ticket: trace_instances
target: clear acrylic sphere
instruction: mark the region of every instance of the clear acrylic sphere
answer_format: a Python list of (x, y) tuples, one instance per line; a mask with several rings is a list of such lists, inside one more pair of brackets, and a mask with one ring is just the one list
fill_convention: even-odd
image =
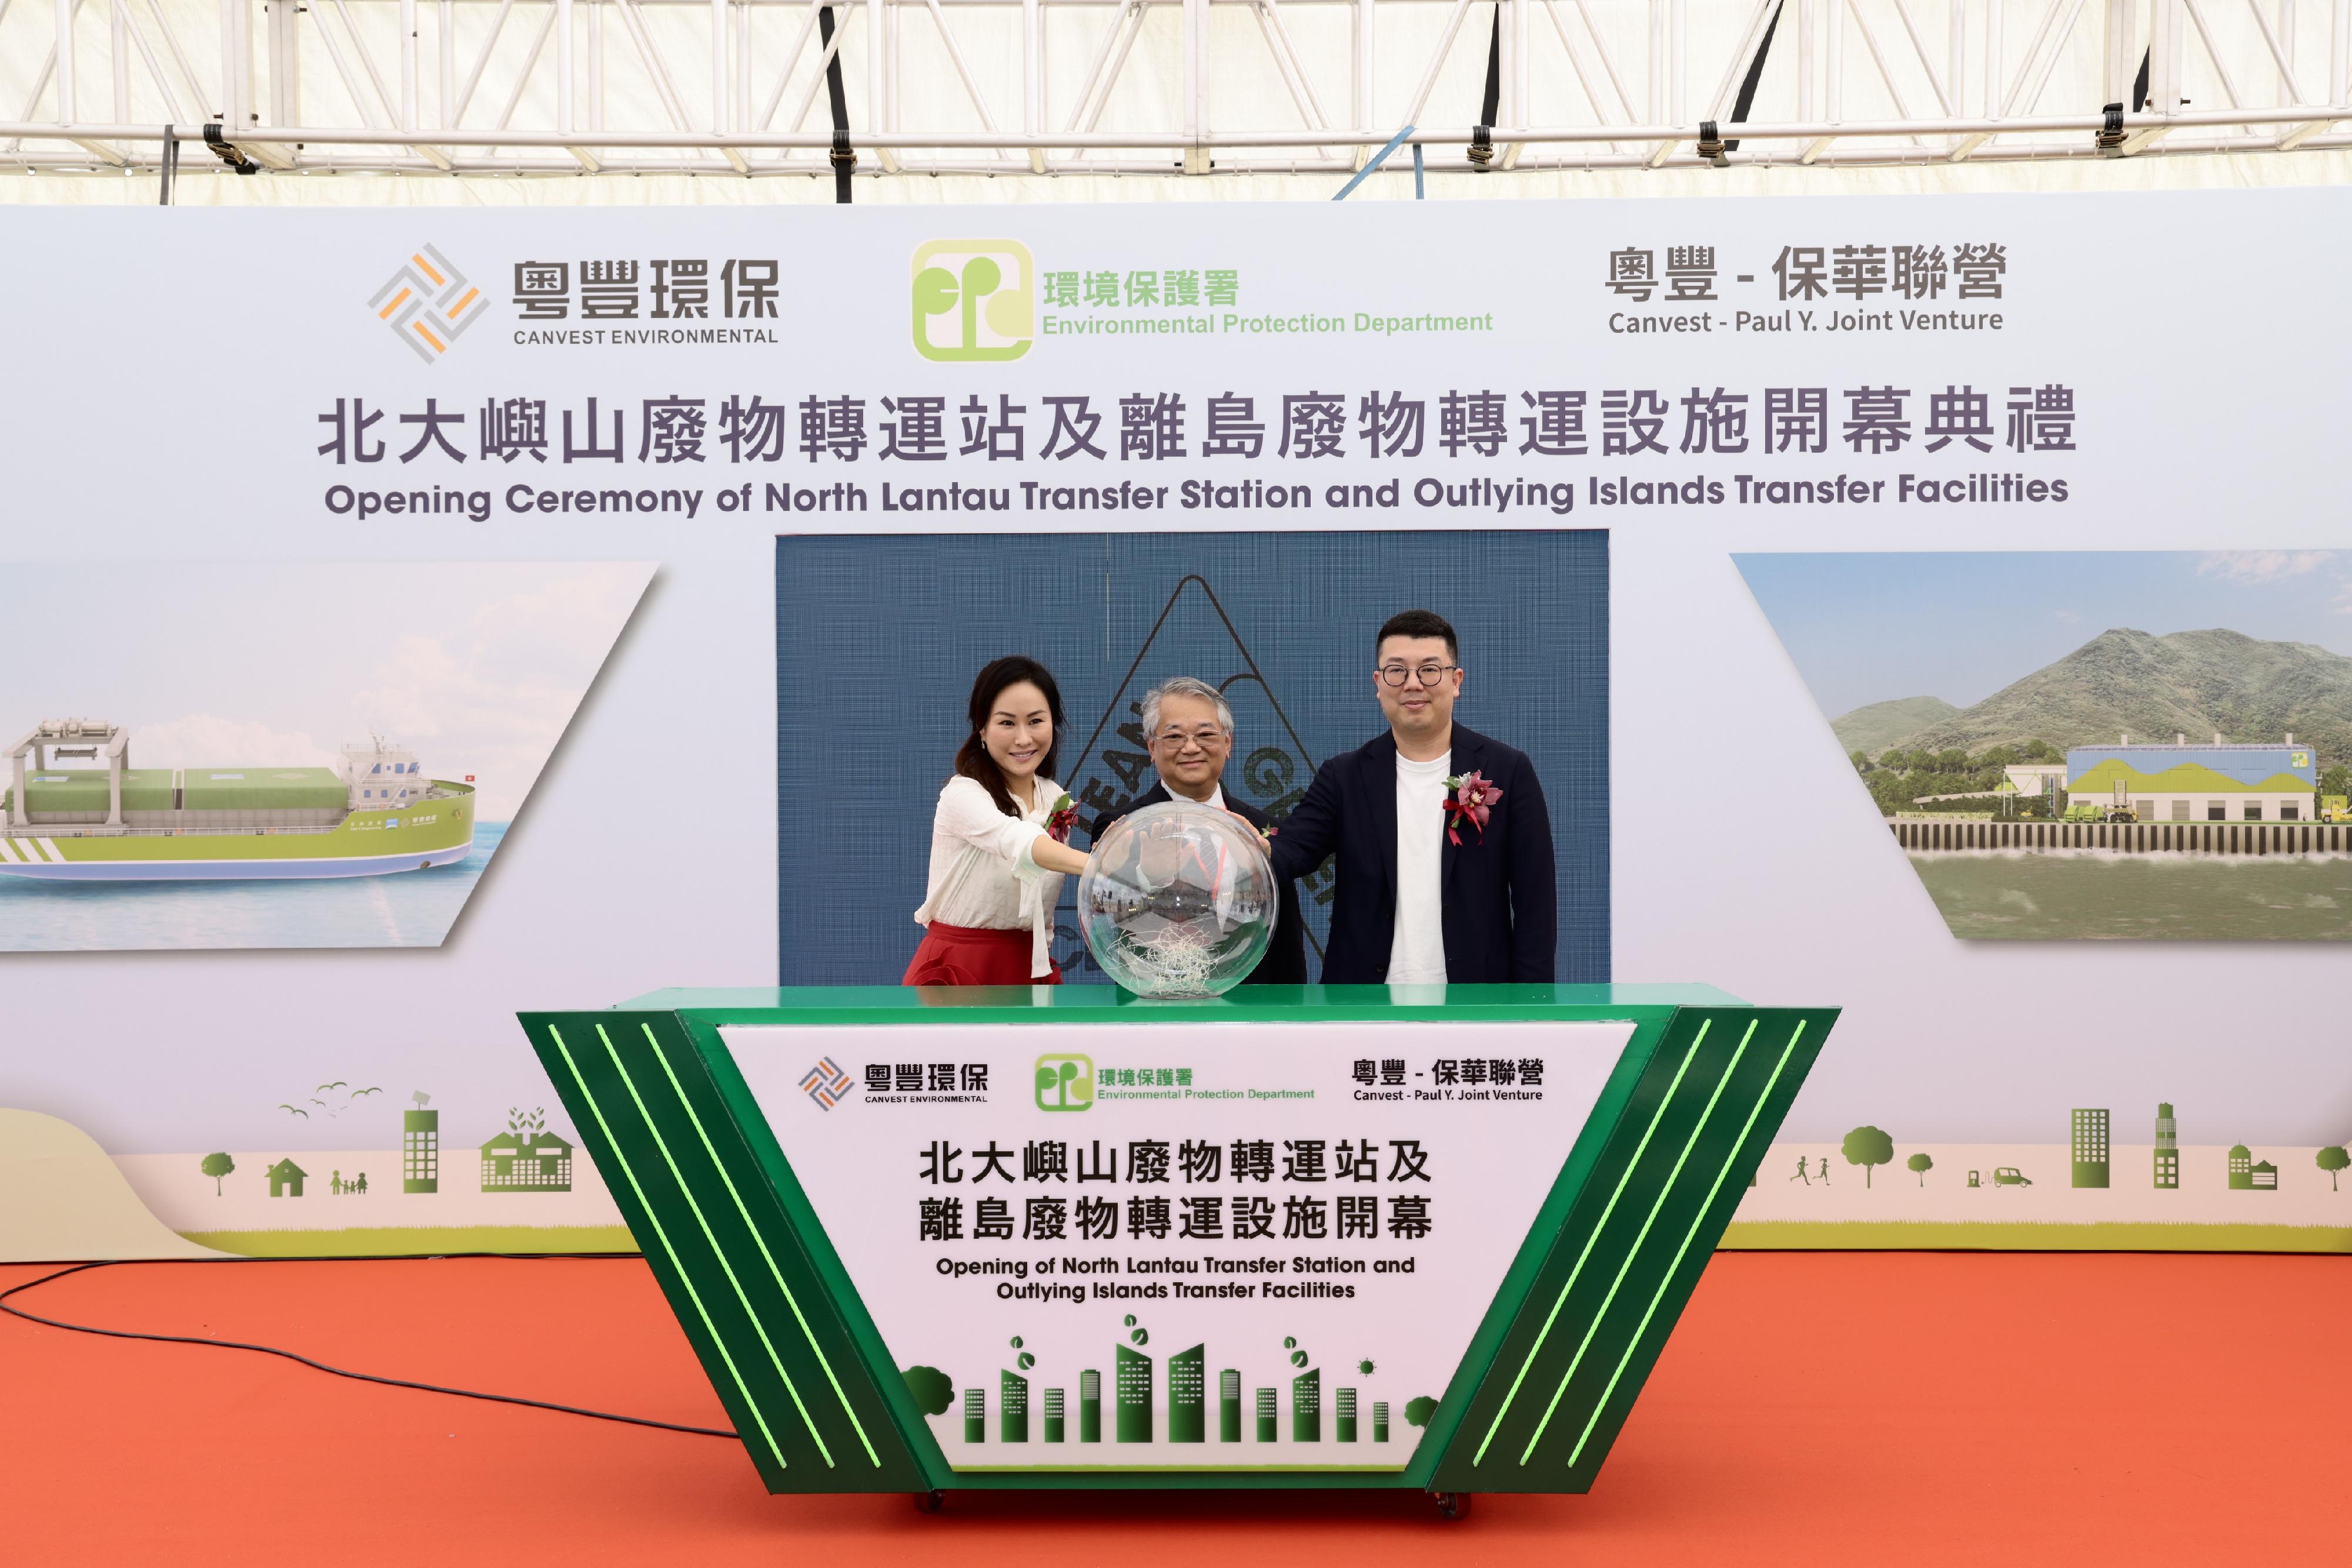
[(1269, 861), (1255, 832), (1229, 813), (1190, 802), (1168, 802), (1139, 810), (1114, 824), (1095, 845), (1076, 891), (1079, 927), (1094, 960), (1118, 985), (1141, 997), (1201, 998), (1221, 995), (1248, 975), (1265, 953), (1277, 919), (1276, 886)]

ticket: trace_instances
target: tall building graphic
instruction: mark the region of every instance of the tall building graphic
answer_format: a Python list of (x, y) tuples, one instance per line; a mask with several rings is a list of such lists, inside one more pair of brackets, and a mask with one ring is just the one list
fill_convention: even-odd
[(985, 1390), (982, 1387), (973, 1387), (964, 1390), (964, 1440), (968, 1443), (977, 1444), (985, 1442)]
[(1205, 1441), (1204, 1344), (1171, 1354), (1168, 1365), (1168, 1439), (1172, 1442), (1200, 1443)]
[(1220, 1371), (1219, 1438), (1223, 1442), (1238, 1442), (1242, 1440), (1242, 1409), (1240, 1373), (1231, 1368)]
[(1292, 1379), (1293, 1441), (1309, 1443), (1320, 1442), (1321, 1437), (1319, 1367), (1304, 1373)]
[(1098, 1370), (1089, 1369), (1080, 1372), (1079, 1442), (1094, 1443), (1102, 1441), (1101, 1396), (1101, 1377)]
[(1275, 1442), (1278, 1439), (1277, 1389), (1270, 1386), (1257, 1388), (1255, 1393), (1255, 1439), (1260, 1442)]
[(2158, 1189), (2174, 1190), (2179, 1187), (2179, 1159), (2174, 1106), (2169, 1103), (2159, 1103), (2155, 1127), (2154, 1170), (2154, 1186)]
[(1007, 1443), (1025, 1443), (1028, 1439), (1028, 1379), (1010, 1370), (1001, 1370), (1000, 1393), (1000, 1422), (1001, 1440)]
[(1115, 1347), (1116, 1441), (1150, 1443), (1153, 1434), (1153, 1358), (1119, 1344)]
[(1062, 1443), (1066, 1438), (1065, 1404), (1065, 1391), (1057, 1386), (1044, 1390), (1043, 1440), (1048, 1443)]
[(2072, 1112), (2071, 1136), (2073, 1188), (2107, 1188), (2110, 1184), (2109, 1142), (2110, 1113), (2105, 1109), (2076, 1109)]
[(419, 1092), (413, 1096), (416, 1108), (403, 1113), (403, 1192), (407, 1193), (437, 1194), (438, 1163), (438, 1110), (426, 1109), (430, 1096)]
[(1353, 1387), (1343, 1386), (1336, 1390), (1335, 1438), (1339, 1442), (1350, 1443), (1358, 1441), (1357, 1390)]
[(1384, 1443), (1390, 1440), (1390, 1406), (1388, 1401), (1376, 1401), (1373, 1406), (1373, 1442)]

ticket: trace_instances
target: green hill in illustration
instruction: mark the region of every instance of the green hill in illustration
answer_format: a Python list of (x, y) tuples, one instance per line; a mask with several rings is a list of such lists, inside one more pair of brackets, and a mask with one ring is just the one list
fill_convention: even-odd
[(1961, 711), (1951, 704), (1935, 696), (1924, 695), (1874, 703), (1856, 708), (1831, 721), (1841, 746), (1849, 752), (1859, 750), (1874, 755), (1896, 741), (1939, 723)]
[(2352, 758), (2352, 659), (2305, 643), (2260, 641), (2224, 628), (2159, 635), (2112, 628), (2069, 654), (1971, 706), (1896, 739), (1905, 750), (1959, 748), (1970, 752), (2041, 738), (2061, 747), (2113, 742), (2126, 733), (2136, 741), (2164, 743), (2183, 733), (2190, 743), (2210, 742), (2217, 733), (2232, 742), (2280, 741), (2288, 733), (2316, 748), (2325, 766)]

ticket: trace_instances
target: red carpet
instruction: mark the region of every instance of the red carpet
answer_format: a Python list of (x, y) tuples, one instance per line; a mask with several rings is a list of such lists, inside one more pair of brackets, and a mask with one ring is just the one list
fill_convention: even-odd
[[(1188, 1561), (1370, 1565), (1405, 1552), (1423, 1562), (1920, 1565), (2334, 1560), (2343, 1547), (2352, 1389), (2352, 1258), (1745, 1253), (1716, 1260), (1591, 1496), (1478, 1499), (1471, 1520), (1449, 1525), (1420, 1496), (952, 1496), (944, 1515), (919, 1516), (904, 1498), (769, 1498), (733, 1443), (337, 1380), (270, 1357), (74, 1335), (0, 1316), (0, 1562), (16, 1564), (412, 1565), (426, 1560), (721, 1565), (829, 1561), (973, 1564), (1132, 1560), (1139, 1548)], [(142, 1265), (94, 1270), (15, 1299), (28, 1311), (105, 1326), (258, 1341), (360, 1370), (698, 1424), (727, 1425), (646, 1270), (636, 1260), (450, 1260), (433, 1262)], [(0, 1290), (47, 1270), (8, 1266)]]

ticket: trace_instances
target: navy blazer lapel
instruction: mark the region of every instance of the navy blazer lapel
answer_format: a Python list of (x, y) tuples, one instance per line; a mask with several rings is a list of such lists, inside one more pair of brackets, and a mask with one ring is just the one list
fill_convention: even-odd
[[(1457, 724), (1453, 730), (1450, 768), (1453, 776), (1459, 777), (1482, 768), (1484, 751), (1483, 737)], [(1459, 848), (1450, 835), (1444, 843), (1442, 851), (1441, 892), (1450, 891)], [(1479, 838), (1478, 830), (1472, 826), (1455, 832), (1466, 831), (1470, 835), (1469, 842), (1475, 843)]]
[(1392, 735), (1382, 734), (1361, 749), (1366, 765), (1358, 771), (1369, 798), (1365, 802), (1371, 831), (1385, 879), (1385, 894), (1392, 910), (1398, 880), (1396, 795), (1396, 745)]

